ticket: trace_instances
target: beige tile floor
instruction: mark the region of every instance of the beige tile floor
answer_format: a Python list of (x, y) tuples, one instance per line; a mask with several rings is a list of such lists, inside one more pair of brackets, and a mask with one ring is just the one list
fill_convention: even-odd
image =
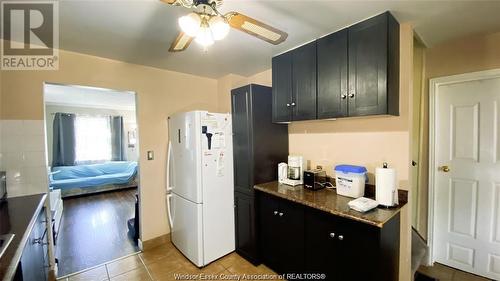
[(435, 263), (433, 267), (421, 266), (418, 271), (430, 277), (436, 278), (440, 281), (489, 281), (489, 279), (472, 274), (452, 268), (438, 263)]
[(106, 264), (75, 275), (58, 280), (69, 281), (83, 280), (88, 281), (99, 281), (108, 280), (112, 281), (125, 280), (129, 281), (172, 280), (176, 280), (174, 274), (190, 274), (197, 275), (201, 274), (215, 278), (210, 280), (221, 280), (223, 276), (248, 274), (263, 275), (271, 276), (276, 274), (272, 270), (263, 265), (255, 266), (250, 263), (237, 254), (232, 253), (200, 269), (195, 266), (188, 260), (170, 243), (115, 261)]

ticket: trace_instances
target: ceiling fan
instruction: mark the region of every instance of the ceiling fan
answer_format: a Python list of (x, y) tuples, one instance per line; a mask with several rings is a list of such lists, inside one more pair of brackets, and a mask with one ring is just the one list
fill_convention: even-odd
[(190, 44), (194, 40), (205, 48), (213, 44), (215, 40), (221, 40), (228, 34), (230, 27), (237, 29), (265, 41), (275, 45), (282, 43), (286, 40), (288, 34), (278, 29), (243, 14), (236, 12), (230, 12), (223, 15), (217, 10), (222, 4), (223, 0), (160, 0), (170, 5), (181, 6), (193, 10), (193, 12), (179, 18), (178, 22), (181, 29), (181, 31), (177, 37), (172, 43), (168, 52), (177, 52), (184, 51)]

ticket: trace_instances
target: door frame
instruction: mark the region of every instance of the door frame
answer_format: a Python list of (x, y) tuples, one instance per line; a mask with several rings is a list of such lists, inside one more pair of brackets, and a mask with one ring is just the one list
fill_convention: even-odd
[(428, 228), (428, 239), (427, 243), (428, 247), (427, 265), (433, 265), (435, 261), (434, 252), (434, 243), (435, 229), (434, 225), (436, 213), (435, 212), (436, 207), (435, 192), (436, 169), (439, 165), (436, 161), (436, 140), (435, 135), (437, 116), (436, 110), (438, 103), (439, 87), (444, 85), (481, 80), (497, 78), (500, 78), (500, 68), (488, 70), (473, 72), (455, 75), (434, 78), (429, 80), (429, 174), (428, 205), (428, 220), (427, 224)]

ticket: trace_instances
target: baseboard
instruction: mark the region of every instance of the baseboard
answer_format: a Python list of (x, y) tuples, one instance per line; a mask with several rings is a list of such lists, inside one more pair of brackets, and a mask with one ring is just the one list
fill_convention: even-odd
[(167, 233), (167, 234), (159, 236), (150, 240), (142, 241), (142, 250), (145, 251), (159, 246), (170, 242), (170, 233)]

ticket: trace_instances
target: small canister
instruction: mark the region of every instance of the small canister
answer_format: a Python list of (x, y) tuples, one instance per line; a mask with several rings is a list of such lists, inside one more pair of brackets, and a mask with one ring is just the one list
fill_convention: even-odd
[(358, 198), (364, 196), (365, 188), (365, 184), (368, 179), (366, 174), (367, 170), (364, 166), (346, 165), (337, 165), (334, 170), (336, 177), (336, 188), (337, 194), (349, 197)]

